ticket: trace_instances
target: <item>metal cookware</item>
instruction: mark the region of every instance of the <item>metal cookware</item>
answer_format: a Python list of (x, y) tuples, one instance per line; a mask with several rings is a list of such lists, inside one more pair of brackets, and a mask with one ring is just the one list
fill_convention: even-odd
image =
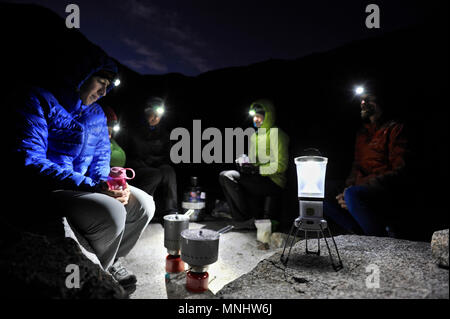
[(170, 255), (180, 255), (179, 250), (180, 252), (180, 233), (185, 230), (189, 229), (190, 214), (194, 211), (189, 211), (185, 214), (172, 214), (164, 216), (164, 245), (167, 249)]
[(232, 229), (234, 227), (230, 225), (217, 231), (206, 229), (188, 229), (181, 232), (181, 259), (192, 267), (203, 267), (212, 264), (217, 261), (220, 235)]

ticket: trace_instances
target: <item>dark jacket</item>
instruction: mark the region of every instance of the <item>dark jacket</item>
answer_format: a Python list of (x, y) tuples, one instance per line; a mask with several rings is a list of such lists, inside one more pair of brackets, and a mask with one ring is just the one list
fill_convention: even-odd
[(381, 125), (373, 124), (366, 124), (357, 134), (355, 146), (355, 156), (351, 172), (346, 182), (347, 186), (356, 185), (362, 185), (378, 187), (388, 187), (393, 185), (396, 179), (399, 180), (405, 171), (405, 161), (407, 150), (407, 140), (404, 133), (404, 125), (392, 121), (388, 121)]
[(164, 164), (170, 164), (170, 149), (171, 147), (170, 136), (166, 129), (160, 124), (152, 129), (148, 124), (142, 124), (134, 130), (131, 130), (126, 138), (126, 149), (127, 159), (126, 166), (135, 169), (150, 167), (158, 167)]
[(17, 101), (16, 114), (16, 131), (14, 149), (13, 149), (16, 165), (20, 169), (19, 175), (26, 179), (27, 184), (40, 190), (71, 189), (93, 191), (99, 182), (106, 179), (109, 173), (110, 151), (110, 144), (106, 122), (106, 118), (101, 107), (95, 103), (89, 106), (83, 105), (78, 92), (82, 84), (100, 69), (106, 69), (117, 73), (116, 65), (104, 55), (91, 56), (77, 67), (77, 73), (72, 74), (72, 86), (66, 82), (64, 86), (49, 90), (38, 88), (32, 89), (25, 97), (23, 101)]

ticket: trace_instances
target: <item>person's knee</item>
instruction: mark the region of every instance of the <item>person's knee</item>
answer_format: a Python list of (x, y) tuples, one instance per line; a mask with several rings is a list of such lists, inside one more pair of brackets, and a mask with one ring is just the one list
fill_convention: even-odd
[(344, 198), (347, 204), (348, 206), (356, 201), (360, 201), (362, 199), (365, 192), (364, 188), (362, 187), (361, 187), (354, 186), (347, 188), (344, 194)]
[(174, 176), (176, 175), (175, 170), (172, 166), (166, 164), (159, 167), (159, 169), (164, 175), (169, 176)]
[(147, 222), (145, 223), (149, 223), (153, 218), (155, 213), (156, 208), (153, 196), (146, 194), (148, 196), (144, 196), (141, 200), (142, 213), (141, 218)]
[(106, 197), (104, 205), (100, 205), (94, 212), (100, 217), (98, 218), (99, 222), (98, 229), (107, 229), (110, 234), (114, 237), (118, 237), (123, 231), (125, 227), (127, 213), (125, 207), (118, 200), (111, 197)]
[(239, 174), (237, 171), (231, 170), (227, 170), (229, 171), (222, 171), (219, 175), (219, 181), (223, 181), (221, 182), (228, 180), (235, 181), (239, 178)]

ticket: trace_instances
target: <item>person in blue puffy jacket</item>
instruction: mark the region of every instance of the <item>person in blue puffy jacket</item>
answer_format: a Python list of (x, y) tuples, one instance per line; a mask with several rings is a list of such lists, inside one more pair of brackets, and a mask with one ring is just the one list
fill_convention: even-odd
[(113, 88), (117, 70), (115, 63), (103, 54), (90, 54), (83, 58), (69, 74), (67, 78), (61, 79), (60, 84), (51, 89), (33, 88), (15, 105), (16, 131), (13, 150), (15, 166), (20, 180), (24, 181), (32, 202), (31, 206), (48, 208), (46, 213), (29, 213), (29, 215), (40, 216), (45, 220), (45, 215), (55, 213), (65, 218), (76, 235), (86, 241), (98, 258), (103, 268), (109, 271), (116, 280), (125, 288), (136, 284), (136, 276), (124, 268), (118, 258), (126, 256), (134, 246), (154, 214), (155, 207), (152, 197), (139, 189), (129, 186), (122, 190), (109, 190), (106, 182), (110, 171), (110, 144), (105, 114), (102, 109), (96, 102)]

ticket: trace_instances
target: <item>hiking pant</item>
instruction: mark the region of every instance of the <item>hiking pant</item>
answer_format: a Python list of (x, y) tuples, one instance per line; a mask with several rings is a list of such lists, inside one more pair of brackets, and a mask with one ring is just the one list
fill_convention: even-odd
[(348, 210), (343, 209), (335, 202), (324, 201), (324, 212), (325, 218), (330, 218), (340, 226), (346, 230), (350, 231), (357, 234), (361, 234), (373, 236), (387, 236), (386, 226), (390, 223), (388, 216), (391, 211), (390, 206), (391, 201), (386, 198), (386, 194), (381, 193), (364, 186), (351, 186), (345, 192), (344, 197)]
[(253, 218), (260, 218), (262, 214), (265, 198), (268, 196), (279, 196), (282, 192), (282, 188), (273, 182), (269, 177), (258, 175), (241, 174), (237, 171), (232, 170), (230, 171), (224, 171), (220, 173), (219, 182), (222, 187), (225, 197), (229, 205), (233, 219), (238, 221), (247, 220)]
[(162, 165), (158, 167), (148, 167), (135, 169), (136, 177), (135, 179), (130, 181), (131, 184), (141, 189), (152, 196), (153, 196), (156, 202), (156, 208), (159, 214), (167, 214), (176, 212), (178, 210), (177, 199), (177, 183), (175, 170), (169, 165)]
[(60, 190), (52, 192), (51, 198), (53, 203), (55, 203), (67, 220), (77, 237), (82, 236), (81, 244), (85, 239), (90, 247), (84, 247), (89, 251), (91, 247), (105, 270), (110, 267), (116, 258), (126, 256), (135, 245), (149, 222), (152, 218), (155, 210), (155, 205), (151, 196), (136, 187), (129, 186), (131, 192), (128, 204), (124, 205), (116, 199), (104, 194), (75, 191)]

